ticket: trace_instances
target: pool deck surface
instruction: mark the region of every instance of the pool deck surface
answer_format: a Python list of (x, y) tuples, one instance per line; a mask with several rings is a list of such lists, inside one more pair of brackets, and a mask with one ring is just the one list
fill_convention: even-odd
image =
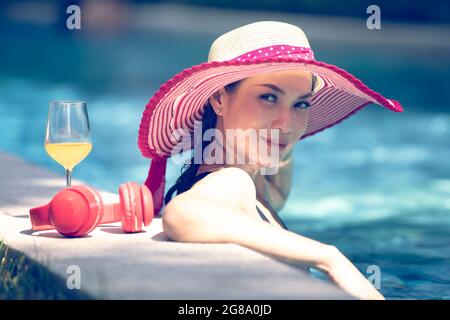
[[(313, 278), (302, 270), (249, 249), (235, 244), (195, 243), (181, 243), (172, 241), (164, 234), (160, 218), (155, 218), (143, 233), (129, 234), (123, 233), (118, 223), (100, 226), (86, 237), (69, 239), (52, 230), (32, 232), (29, 217), (29, 209), (47, 203), (65, 183), (65, 178), (40, 167), (31, 164), (18, 157), (0, 151), (0, 178), (2, 182), (0, 189), (0, 238), (7, 246), (20, 252), (47, 268), (52, 272), (63, 278), (64, 283), (70, 282), (70, 276), (74, 274), (70, 266), (78, 266), (80, 273), (81, 290), (98, 299), (204, 299), (208, 300), (227, 299), (350, 299), (352, 298), (330, 283)], [(117, 194), (100, 191), (106, 204), (119, 200)], [(81, 181), (74, 180), (72, 185), (80, 185)]]

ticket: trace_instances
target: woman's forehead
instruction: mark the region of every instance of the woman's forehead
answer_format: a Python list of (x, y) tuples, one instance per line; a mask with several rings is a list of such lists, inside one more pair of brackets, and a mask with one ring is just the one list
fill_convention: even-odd
[(257, 83), (263, 81), (269, 82), (279, 81), (277, 82), (290, 81), (297, 81), (301, 80), (310, 81), (312, 74), (310, 71), (300, 70), (283, 70), (281, 71), (271, 72), (259, 74), (245, 79), (245, 81), (249, 84)]
[(285, 70), (281, 71), (259, 74), (245, 79), (243, 83), (245, 87), (251, 87), (260, 85), (265, 84), (272, 84), (281, 88), (285, 87), (289, 89), (304, 91), (306, 87), (310, 86), (312, 78), (312, 74), (310, 71), (298, 70)]

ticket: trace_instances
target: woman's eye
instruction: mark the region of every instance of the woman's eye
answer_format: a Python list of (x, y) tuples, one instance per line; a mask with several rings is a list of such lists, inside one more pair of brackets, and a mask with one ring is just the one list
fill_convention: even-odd
[(305, 109), (310, 107), (312, 105), (308, 102), (304, 101), (305, 102), (300, 102), (295, 105), (300, 107), (295, 107), (298, 108)]
[[(269, 93), (268, 93), (260, 96), (260, 98), (267, 101), (276, 103), (277, 101), (277, 96), (273, 94)], [(306, 109), (310, 107), (311, 105), (312, 104), (307, 101), (303, 101), (296, 103), (295, 106), (296, 109)]]
[(267, 99), (270, 97), (274, 97), (276, 102), (276, 96), (272, 94), (265, 94), (260, 96), (262, 99), (270, 101), (270, 100)]

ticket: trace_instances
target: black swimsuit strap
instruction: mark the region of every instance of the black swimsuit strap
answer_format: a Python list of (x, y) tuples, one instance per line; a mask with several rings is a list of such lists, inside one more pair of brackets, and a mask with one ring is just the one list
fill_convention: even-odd
[(259, 214), (263, 220), (269, 222), (270, 224), (270, 222), (267, 218), (262, 212), (257, 205), (256, 208)]

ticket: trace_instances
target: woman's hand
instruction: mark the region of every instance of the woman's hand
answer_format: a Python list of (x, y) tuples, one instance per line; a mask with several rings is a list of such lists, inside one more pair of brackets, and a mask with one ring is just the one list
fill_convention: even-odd
[(368, 300), (385, 300), (385, 299), (360, 272), (339, 250), (334, 247), (332, 247), (329, 258), (323, 266), (318, 266), (326, 275), (342, 289), (359, 299)]

